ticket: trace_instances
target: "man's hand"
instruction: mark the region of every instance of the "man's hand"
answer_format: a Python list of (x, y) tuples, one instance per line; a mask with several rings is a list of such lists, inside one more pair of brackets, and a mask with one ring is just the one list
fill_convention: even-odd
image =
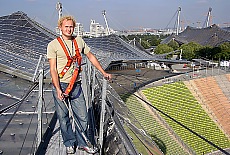
[(110, 81), (112, 79), (112, 75), (108, 73), (104, 73), (103, 75), (105, 79)]
[(64, 100), (64, 96), (62, 91), (60, 89), (56, 91), (58, 92), (57, 93), (58, 99), (62, 100), (60, 101)]

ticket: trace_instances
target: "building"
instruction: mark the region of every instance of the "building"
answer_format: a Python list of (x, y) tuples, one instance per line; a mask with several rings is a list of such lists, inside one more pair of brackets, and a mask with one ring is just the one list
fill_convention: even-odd
[(98, 37), (103, 36), (107, 33), (105, 33), (105, 28), (94, 20), (91, 20), (90, 27), (90, 36), (93, 37)]

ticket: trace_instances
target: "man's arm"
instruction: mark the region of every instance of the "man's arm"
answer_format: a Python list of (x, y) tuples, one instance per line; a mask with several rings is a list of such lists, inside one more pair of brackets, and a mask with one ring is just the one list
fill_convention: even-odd
[(57, 95), (60, 100), (63, 100), (63, 96), (62, 91), (60, 87), (58, 75), (56, 63), (56, 58), (50, 58), (49, 60), (50, 68), (50, 72), (52, 80), (52, 82), (57, 91)]
[(101, 65), (95, 56), (90, 52), (89, 51), (86, 55), (87, 57), (90, 61), (103, 75), (106, 79), (110, 80), (112, 77), (112, 75), (105, 72)]

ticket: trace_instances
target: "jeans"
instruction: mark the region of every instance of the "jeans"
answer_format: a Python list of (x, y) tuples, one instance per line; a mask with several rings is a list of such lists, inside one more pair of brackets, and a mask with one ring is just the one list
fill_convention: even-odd
[[(63, 142), (66, 147), (71, 146), (77, 145), (80, 146), (86, 146), (86, 143), (83, 138), (80, 131), (79, 130), (74, 122), (75, 127), (75, 131), (73, 130), (72, 125), (70, 118), (71, 117), (72, 117), (71, 113), (69, 111), (69, 102), (74, 116), (74, 119), (79, 121), (82, 128), (84, 132), (86, 131), (88, 123), (88, 117), (86, 104), (85, 99), (83, 93), (81, 89), (81, 84), (79, 83), (75, 83), (71, 92), (70, 91), (69, 97), (65, 98), (65, 101), (68, 106), (68, 109), (66, 106), (63, 101), (59, 100), (57, 97), (57, 93), (55, 87), (52, 87), (52, 90), (54, 99), (55, 107), (59, 121), (63, 140)], [(68, 83), (60, 83), (60, 87), (64, 93), (68, 85)]]

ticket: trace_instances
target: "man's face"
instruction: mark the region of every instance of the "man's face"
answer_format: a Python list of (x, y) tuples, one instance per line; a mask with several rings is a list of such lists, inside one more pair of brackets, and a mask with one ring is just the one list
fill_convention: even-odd
[(72, 25), (74, 25), (72, 20), (67, 20), (66, 18), (63, 22), (61, 27), (59, 27), (62, 33), (62, 35), (64, 38), (65, 39), (70, 39), (72, 36), (74, 30), (74, 26)]

